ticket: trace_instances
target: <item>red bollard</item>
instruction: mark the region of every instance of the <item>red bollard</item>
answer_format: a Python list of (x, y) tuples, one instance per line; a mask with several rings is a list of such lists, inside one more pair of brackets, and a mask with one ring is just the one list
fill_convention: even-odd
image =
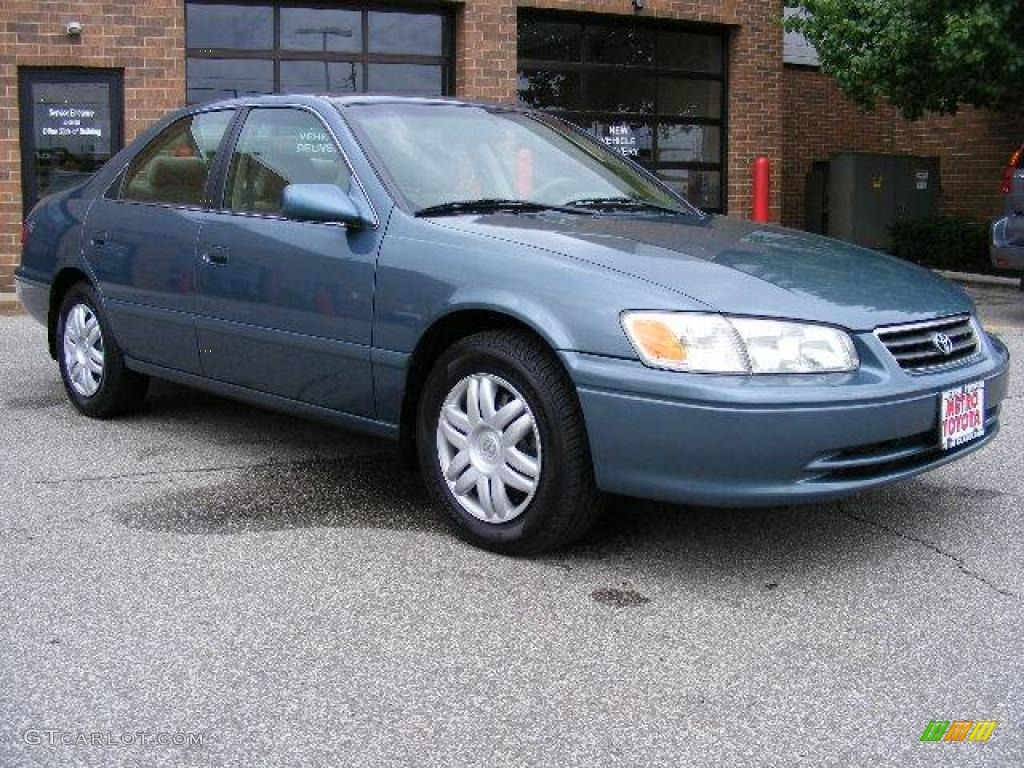
[(533, 154), (532, 150), (526, 148), (522, 148), (517, 151), (516, 160), (516, 178), (517, 194), (522, 198), (529, 198), (533, 193)]
[(752, 189), (753, 203), (753, 221), (760, 223), (767, 223), (770, 218), (770, 188), (771, 164), (769, 158), (765, 156), (756, 156), (753, 165), (753, 185)]

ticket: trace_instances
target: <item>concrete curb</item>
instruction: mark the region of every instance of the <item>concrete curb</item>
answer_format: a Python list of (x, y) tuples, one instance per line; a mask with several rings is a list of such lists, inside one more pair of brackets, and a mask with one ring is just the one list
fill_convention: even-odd
[(1000, 286), (1010, 287), (1015, 289), (1019, 286), (1020, 282), (1019, 278), (1006, 277), (991, 275), (943, 270), (934, 270), (938, 275), (957, 282), (973, 284)]
[(0, 316), (9, 316), (23, 313), (24, 309), (18, 300), (16, 293), (0, 293)]

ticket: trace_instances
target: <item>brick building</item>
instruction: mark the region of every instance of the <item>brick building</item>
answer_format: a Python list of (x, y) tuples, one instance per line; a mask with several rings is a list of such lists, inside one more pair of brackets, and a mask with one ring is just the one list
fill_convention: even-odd
[(800, 226), (803, 221), (803, 180), (812, 162), (843, 149), (939, 154), (944, 165), (943, 209), (982, 218), (996, 211), (999, 169), (1024, 126), (978, 112), (908, 125), (886, 110), (863, 117), (840, 96), (831, 82), (813, 68), (784, 66), (781, 0), (506, 0), (329, 2), (322, 0), (4, 0), (0, 16), (0, 296), (12, 292), (23, 211), (41, 195), (82, 178), (164, 112), (185, 103), (249, 93), (314, 91), (419, 93), (527, 103), (563, 114), (649, 167), (700, 206), (737, 215), (750, 215), (750, 163), (759, 153), (771, 158), (775, 174), (771, 210), (774, 219)]

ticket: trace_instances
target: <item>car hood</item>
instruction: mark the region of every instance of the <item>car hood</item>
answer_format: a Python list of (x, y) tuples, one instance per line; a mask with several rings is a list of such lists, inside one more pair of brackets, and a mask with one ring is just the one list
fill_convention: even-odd
[(770, 317), (782, 317), (833, 324), (857, 330), (973, 311), (973, 304), (961, 288), (916, 265), (880, 253), (821, 236), (719, 216), (703, 217), (626, 215), (521, 214), (497, 213), (434, 219), (435, 224), (475, 234), (542, 248), (640, 279), (682, 294), (719, 312)]

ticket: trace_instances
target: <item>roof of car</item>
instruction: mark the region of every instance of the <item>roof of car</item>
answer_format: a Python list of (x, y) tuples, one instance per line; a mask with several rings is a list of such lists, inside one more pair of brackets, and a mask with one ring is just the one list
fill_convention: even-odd
[(277, 104), (285, 103), (289, 104), (304, 103), (308, 104), (328, 102), (339, 107), (374, 104), (403, 104), (471, 106), (489, 108), (518, 109), (516, 105), (502, 104), (472, 101), (443, 97), (425, 97), (361, 94), (353, 95), (303, 94), (275, 94), (235, 98), (205, 103), (200, 105), (202, 109)]

